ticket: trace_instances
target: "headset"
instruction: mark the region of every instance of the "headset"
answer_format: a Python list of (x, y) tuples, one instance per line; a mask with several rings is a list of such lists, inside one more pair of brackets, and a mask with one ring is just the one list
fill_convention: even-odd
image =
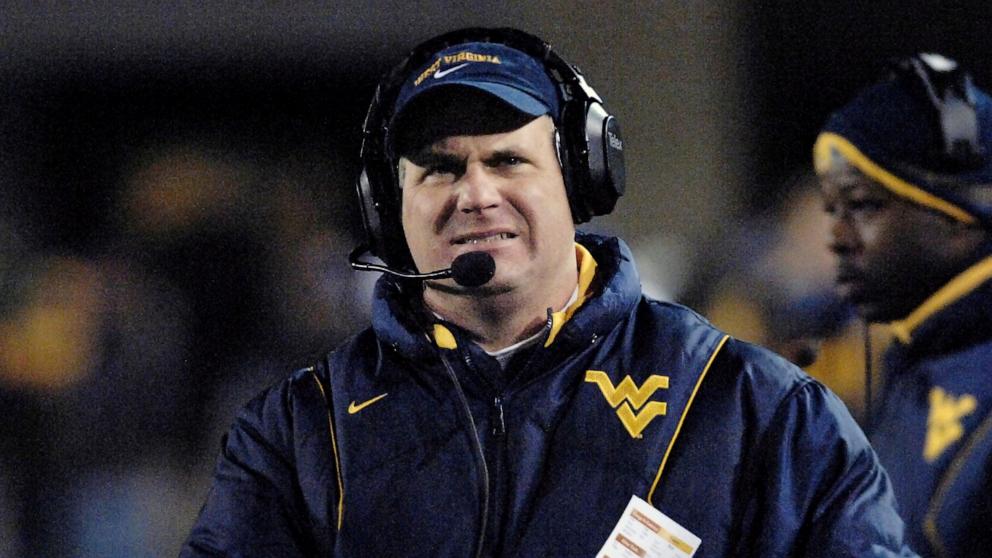
[(939, 55), (922, 53), (892, 61), (891, 68), (892, 77), (899, 80), (913, 94), (930, 108), (930, 116), (935, 129), (929, 163), (932, 169), (940, 172), (953, 173), (978, 168), (985, 164), (986, 154), (979, 141), (979, 129), (971, 76), (954, 61)]
[(354, 266), (360, 253), (371, 252), (392, 268), (415, 270), (402, 228), (401, 217), (401, 192), (397, 174), (397, 158), (391, 153), (388, 140), (395, 101), (400, 89), (409, 76), (444, 48), (464, 43), (480, 42), (501, 44), (528, 54), (542, 64), (558, 90), (561, 112), (556, 118), (558, 153), (572, 215), (576, 224), (584, 223), (593, 217), (610, 213), (625, 189), (623, 142), (617, 119), (604, 108), (602, 99), (586, 82), (579, 69), (558, 56), (546, 42), (525, 32), (510, 28), (469, 28), (443, 34), (415, 47), (404, 60), (387, 73), (378, 85), (364, 122), (360, 157), (362, 169), (356, 183), (366, 240), (353, 251), (351, 261)]

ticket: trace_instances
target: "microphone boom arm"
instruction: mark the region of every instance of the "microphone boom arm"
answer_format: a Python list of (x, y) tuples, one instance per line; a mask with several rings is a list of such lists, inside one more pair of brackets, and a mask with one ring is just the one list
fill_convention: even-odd
[(362, 244), (356, 247), (349, 256), (349, 263), (352, 268), (358, 271), (382, 272), (397, 277), (419, 281), (452, 278), (460, 285), (468, 287), (478, 287), (489, 281), (495, 273), (495, 262), (491, 256), (483, 252), (472, 252), (463, 254), (457, 257), (449, 268), (427, 273), (419, 273), (396, 270), (384, 265), (375, 264), (359, 260), (360, 255), (369, 251), (366, 245)]

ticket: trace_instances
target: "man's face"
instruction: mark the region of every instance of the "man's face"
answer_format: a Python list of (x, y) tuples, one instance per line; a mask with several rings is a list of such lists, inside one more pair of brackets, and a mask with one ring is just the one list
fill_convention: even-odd
[[(407, 242), (417, 268), (423, 272), (449, 267), (454, 258), (466, 252), (481, 251), (489, 253), (496, 261), (496, 275), (480, 289), (491, 292), (504, 292), (523, 287), (552, 290), (567, 272), (575, 273), (574, 228), (561, 172), (552, 141), (554, 129), (551, 118), (543, 115), (510, 132), (485, 135), (450, 136), (436, 142), (420, 152), (400, 160), (402, 191), (402, 222)], [(444, 288), (452, 288), (453, 283), (448, 279)]]
[(819, 177), (825, 210), (832, 218), (830, 248), (837, 260), (836, 281), (840, 295), (856, 306), (859, 312), (868, 322), (887, 322), (904, 318), (959, 271), (958, 263), (946, 248), (955, 226), (950, 218), (925, 208), (894, 194), (859, 171), (847, 161), (837, 159), (830, 171)]

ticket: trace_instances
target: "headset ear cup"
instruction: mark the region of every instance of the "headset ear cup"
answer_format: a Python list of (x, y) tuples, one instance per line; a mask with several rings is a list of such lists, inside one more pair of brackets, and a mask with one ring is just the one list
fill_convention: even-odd
[[(918, 54), (892, 62), (890, 69), (895, 78), (900, 79), (906, 88), (928, 107), (934, 129), (930, 159), (930, 163), (933, 168), (943, 172), (955, 172), (982, 167), (987, 156), (979, 140), (980, 135), (970, 76), (954, 61), (934, 54)], [(933, 58), (942, 63), (935, 66)]]
[(373, 161), (367, 161), (360, 174), (357, 184), (357, 189), (369, 251), (390, 266), (399, 269), (413, 270), (414, 266), (402, 232), (400, 195), (395, 175), (386, 163), (377, 164)]
[(373, 253), (379, 255), (382, 243), (382, 222), (375, 201), (375, 197), (372, 191), (372, 187), (370, 183), (367, 169), (363, 167), (359, 176), (356, 186), (363, 226), (369, 250)]
[(588, 169), (589, 179), (586, 203), (592, 216), (608, 215), (614, 208), (619, 197), (623, 195), (625, 186), (625, 170), (623, 152), (623, 141), (616, 118), (609, 114), (599, 102), (591, 102), (586, 112), (585, 124), (585, 139), (588, 156)]
[(588, 221), (591, 217), (584, 202), (583, 188), (585, 179), (577, 169), (582, 165), (575, 163), (580, 154), (575, 152), (576, 139), (572, 137), (574, 125), (570, 125), (569, 118), (572, 112), (571, 104), (565, 104), (562, 108), (559, 126), (555, 136), (556, 149), (574, 224), (580, 224)]
[(564, 107), (562, 117), (563, 136), (565, 145), (562, 151), (565, 155), (563, 165), (574, 222), (580, 225), (595, 216), (608, 214), (613, 210), (618, 199), (624, 192), (625, 175), (623, 153), (623, 143), (616, 119), (606, 111), (599, 102), (574, 100)]

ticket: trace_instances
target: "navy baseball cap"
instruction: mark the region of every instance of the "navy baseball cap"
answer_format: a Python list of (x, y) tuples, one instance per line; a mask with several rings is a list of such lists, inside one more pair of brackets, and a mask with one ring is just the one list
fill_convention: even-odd
[(557, 121), (559, 114), (559, 96), (556, 88), (541, 62), (523, 52), (499, 43), (469, 42), (450, 46), (439, 52), (411, 73), (400, 89), (394, 104), (391, 126), (414, 99), (439, 88), (455, 85), (474, 88), (489, 94), (521, 112), (535, 117), (547, 114)]

